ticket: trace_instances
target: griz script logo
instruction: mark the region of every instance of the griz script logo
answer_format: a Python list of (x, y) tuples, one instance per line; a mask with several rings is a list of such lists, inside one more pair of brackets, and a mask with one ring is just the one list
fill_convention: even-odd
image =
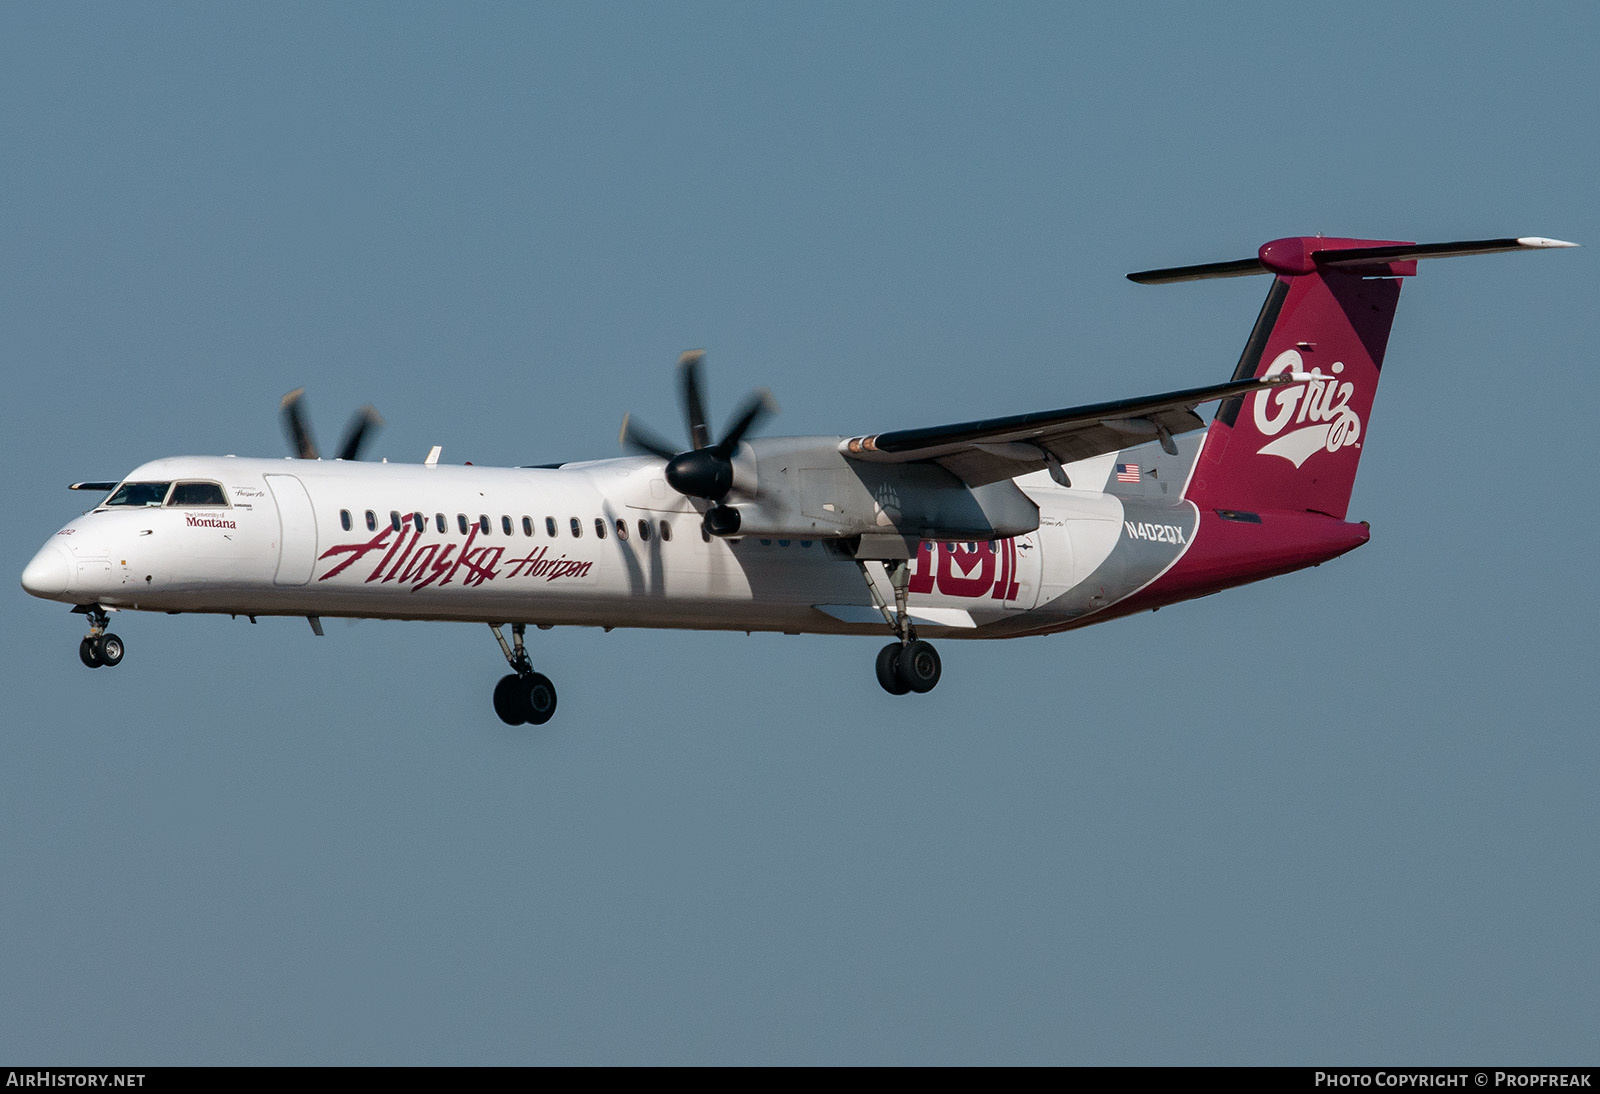
[[(1355, 391), (1354, 383), (1340, 380), (1338, 375), (1345, 367), (1341, 361), (1331, 365), (1333, 376), (1327, 376), (1318, 369), (1311, 370), (1311, 382), (1256, 393), (1253, 412), (1256, 427), (1265, 436), (1274, 438), (1258, 450), (1258, 454), (1270, 454), (1287, 459), (1298, 469), (1317, 451), (1335, 452), (1344, 447), (1358, 446), (1362, 428), (1360, 418), (1348, 405)], [(1297, 350), (1289, 349), (1277, 356), (1265, 372), (1264, 376), (1303, 371), (1303, 358)]]

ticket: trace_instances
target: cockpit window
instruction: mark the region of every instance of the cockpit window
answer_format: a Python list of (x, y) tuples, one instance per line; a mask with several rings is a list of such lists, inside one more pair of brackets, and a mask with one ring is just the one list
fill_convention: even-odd
[(170, 482), (124, 482), (104, 504), (108, 506), (120, 506), (141, 507), (161, 505), (170, 487)]
[(210, 482), (178, 482), (174, 487), (167, 503), (168, 507), (194, 508), (199, 507), (226, 507), (228, 502), (221, 486)]

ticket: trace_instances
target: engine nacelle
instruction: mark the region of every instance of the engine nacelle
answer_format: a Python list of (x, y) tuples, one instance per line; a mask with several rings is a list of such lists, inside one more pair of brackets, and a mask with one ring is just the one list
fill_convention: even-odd
[[(901, 537), (906, 539), (981, 540), (1007, 538), (1033, 531), (1039, 525), (1038, 506), (1009, 480), (973, 488), (939, 465), (928, 463), (866, 463), (847, 459), (838, 451), (839, 437), (757, 439), (741, 446), (741, 457), (755, 461), (756, 475), (739, 475), (728, 498), (707, 512), (706, 531), (718, 536), (749, 535), (819, 539), (862, 537)], [(759, 482), (759, 490), (745, 487), (752, 480)]]

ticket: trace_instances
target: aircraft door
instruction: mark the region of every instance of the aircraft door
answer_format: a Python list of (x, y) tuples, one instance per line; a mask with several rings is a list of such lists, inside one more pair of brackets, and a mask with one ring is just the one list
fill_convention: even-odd
[(1039, 595), (1042, 566), (1041, 536), (1036, 531), (996, 543), (1001, 580), (1007, 582), (1003, 604), (1009, 609), (1026, 610), (1034, 608)]
[(1037, 533), (1040, 541), (1041, 569), (1039, 603), (1048, 603), (1060, 596), (1074, 584), (1072, 544), (1066, 521), (1057, 516), (1041, 514), (1041, 523)]
[(313, 506), (307, 490), (298, 478), (290, 475), (267, 474), (265, 479), (277, 508), (280, 530), (277, 567), (274, 582), (281, 586), (306, 585), (310, 580), (316, 559), (317, 531)]

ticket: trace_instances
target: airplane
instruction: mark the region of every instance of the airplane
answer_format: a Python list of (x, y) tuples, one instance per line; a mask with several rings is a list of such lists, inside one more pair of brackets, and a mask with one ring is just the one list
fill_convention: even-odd
[[(294, 458), (174, 457), (142, 464), (120, 480), (71, 484), (106, 497), (53, 534), (23, 570), (22, 587), (36, 597), (67, 603), (90, 624), (78, 652), (88, 668), (119, 665), (125, 644), (109, 627), (111, 613), (126, 611), (305, 617), (319, 637), (325, 616), (488, 623), (510, 670), (493, 688), (493, 709), (507, 725), (545, 724), (557, 708), (554, 684), (534, 669), (525, 638), (527, 625), (669, 628), (890, 636), (875, 660), (877, 681), (890, 694), (930, 693), (942, 676), (934, 639), (1003, 639), (1071, 630), (1323, 563), (1368, 542), (1369, 525), (1345, 519), (1402, 280), (1424, 259), (1577, 246), (1560, 240), (1526, 237), (1427, 244), (1315, 236), (1273, 239), (1251, 258), (1128, 274), (1139, 285), (1268, 274), (1271, 288), (1227, 383), (1057, 410), (854, 436), (753, 437), (754, 427), (777, 408), (764, 390), (750, 394), (719, 438), (708, 427), (699, 350), (681, 356), (678, 376), (690, 447), (672, 444), (625, 416), (619, 440), (634, 456), (529, 467), (446, 466), (436, 446), (420, 466), (358, 459), (379, 418), (370, 407), (357, 414), (336, 457), (321, 459), (296, 390), (281, 407)], [(1196, 410), (1219, 403), (1209, 424)]]

